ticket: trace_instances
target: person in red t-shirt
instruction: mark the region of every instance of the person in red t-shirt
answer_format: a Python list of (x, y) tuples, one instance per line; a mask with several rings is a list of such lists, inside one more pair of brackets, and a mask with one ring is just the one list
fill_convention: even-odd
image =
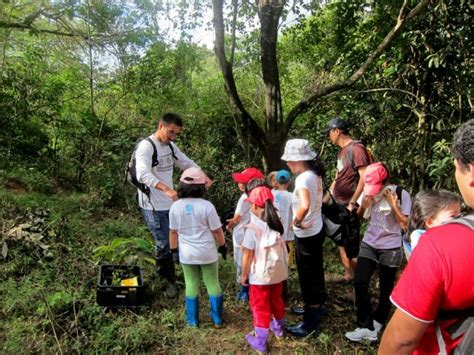
[[(350, 211), (357, 210), (357, 201), (363, 190), (364, 186), (364, 172), (367, 166), (371, 163), (371, 159), (366, 149), (362, 143), (353, 139), (349, 133), (349, 124), (344, 120), (340, 118), (333, 118), (328, 123), (325, 130), (331, 143), (341, 148), (337, 156), (337, 171), (336, 176), (330, 187), (336, 201), (341, 204), (345, 205)], [(339, 251), (344, 270), (344, 276), (340, 281), (349, 282), (353, 280), (356, 266), (356, 258), (349, 259), (343, 246), (339, 245)], [(323, 201), (326, 204), (330, 202), (330, 195), (327, 193)]]
[[(438, 319), (439, 312), (467, 309), (474, 307), (474, 264), (472, 260), (474, 245), (474, 231), (469, 227), (459, 224), (451, 223), (428, 230), (421, 239), (391, 296), (391, 300), (397, 308), (384, 333), (379, 350), (379, 354), (410, 354), (414, 352), (418, 354), (450, 354), (461, 341), (463, 336), (454, 339), (447, 333), (447, 328), (459, 319)], [(456, 181), (464, 201), (469, 207), (474, 208), (474, 118), (460, 126), (454, 137), (452, 148), (454, 159)]]

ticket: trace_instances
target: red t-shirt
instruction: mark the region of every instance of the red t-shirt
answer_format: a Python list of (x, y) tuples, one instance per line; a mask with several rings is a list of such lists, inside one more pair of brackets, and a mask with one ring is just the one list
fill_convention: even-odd
[[(342, 148), (338, 154), (337, 159), (337, 170), (338, 172), (334, 187), (333, 194), (337, 202), (343, 204), (348, 204), (354, 193), (360, 178), (358, 172), (355, 171), (353, 167), (356, 169), (369, 165), (371, 163), (370, 158), (365, 147), (359, 142), (351, 143)], [(352, 165), (347, 153), (352, 149), (352, 159), (353, 163)]]
[[(419, 343), (415, 354), (439, 354), (439, 348), (434, 321), (437, 317), (438, 310), (459, 310), (474, 307), (474, 231), (467, 227), (459, 224), (448, 224), (442, 226), (429, 229), (421, 238), (391, 296), (392, 303), (398, 308), (405, 313), (421, 322), (431, 323)], [(448, 354), (452, 352), (462, 337), (453, 340), (445, 330), (457, 320), (441, 320), (437, 321), (441, 330)]]

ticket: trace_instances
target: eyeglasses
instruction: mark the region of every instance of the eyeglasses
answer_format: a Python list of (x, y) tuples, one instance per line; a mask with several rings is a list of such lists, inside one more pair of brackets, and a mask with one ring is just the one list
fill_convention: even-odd
[(172, 138), (177, 138), (179, 136), (180, 132), (177, 132), (173, 130), (166, 127), (165, 128), (168, 136)]

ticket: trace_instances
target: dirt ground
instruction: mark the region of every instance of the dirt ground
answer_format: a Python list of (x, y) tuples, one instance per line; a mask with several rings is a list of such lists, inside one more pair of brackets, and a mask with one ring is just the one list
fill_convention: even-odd
[[(376, 353), (378, 343), (355, 343), (348, 341), (344, 336), (344, 332), (355, 329), (355, 316), (354, 303), (348, 297), (352, 290), (352, 285), (348, 284), (342, 285), (330, 281), (342, 274), (342, 269), (339, 265), (336, 257), (337, 249), (330, 246), (326, 263), (332, 267), (326, 267), (326, 284), (328, 299), (325, 306), (326, 314), (321, 323), (319, 334), (300, 339), (287, 334), (282, 341), (271, 336), (269, 344), (269, 353), (277, 354), (296, 353), (327, 354), (371, 354)], [(223, 327), (219, 329), (214, 329), (209, 316), (209, 306), (206, 298), (201, 296), (200, 311), (200, 323), (199, 328), (190, 328), (185, 326), (184, 322), (178, 326), (174, 333), (175, 339), (172, 349), (178, 353), (187, 353), (191, 352), (202, 353), (250, 353), (254, 351), (245, 343), (244, 335), (252, 329), (252, 317), (248, 304), (241, 301), (236, 301), (235, 297), (238, 287), (233, 276), (234, 269), (227, 265), (221, 272), (221, 283), (225, 297), (224, 306)], [(291, 306), (300, 304), (299, 288), (296, 268), (293, 266), (290, 271), (289, 284), (289, 304), (287, 308), (286, 320), (287, 324), (295, 324), (301, 318), (290, 311)], [(166, 352), (163, 348), (159, 347), (152, 350), (159, 353)], [(184, 306), (181, 317), (184, 321)], [(205, 295), (204, 287), (200, 294)], [(377, 287), (375, 281), (373, 287)], [(373, 275), (375, 280), (377, 275)]]

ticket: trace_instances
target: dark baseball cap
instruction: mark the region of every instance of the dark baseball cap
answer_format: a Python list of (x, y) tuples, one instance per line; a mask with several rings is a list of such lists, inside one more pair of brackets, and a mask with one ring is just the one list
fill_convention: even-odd
[(336, 128), (346, 132), (349, 131), (349, 125), (346, 120), (339, 118), (336, 117), (336, 118), (331, 119), (326, 126), (324, 131), (327, 133), (331, 130)]

